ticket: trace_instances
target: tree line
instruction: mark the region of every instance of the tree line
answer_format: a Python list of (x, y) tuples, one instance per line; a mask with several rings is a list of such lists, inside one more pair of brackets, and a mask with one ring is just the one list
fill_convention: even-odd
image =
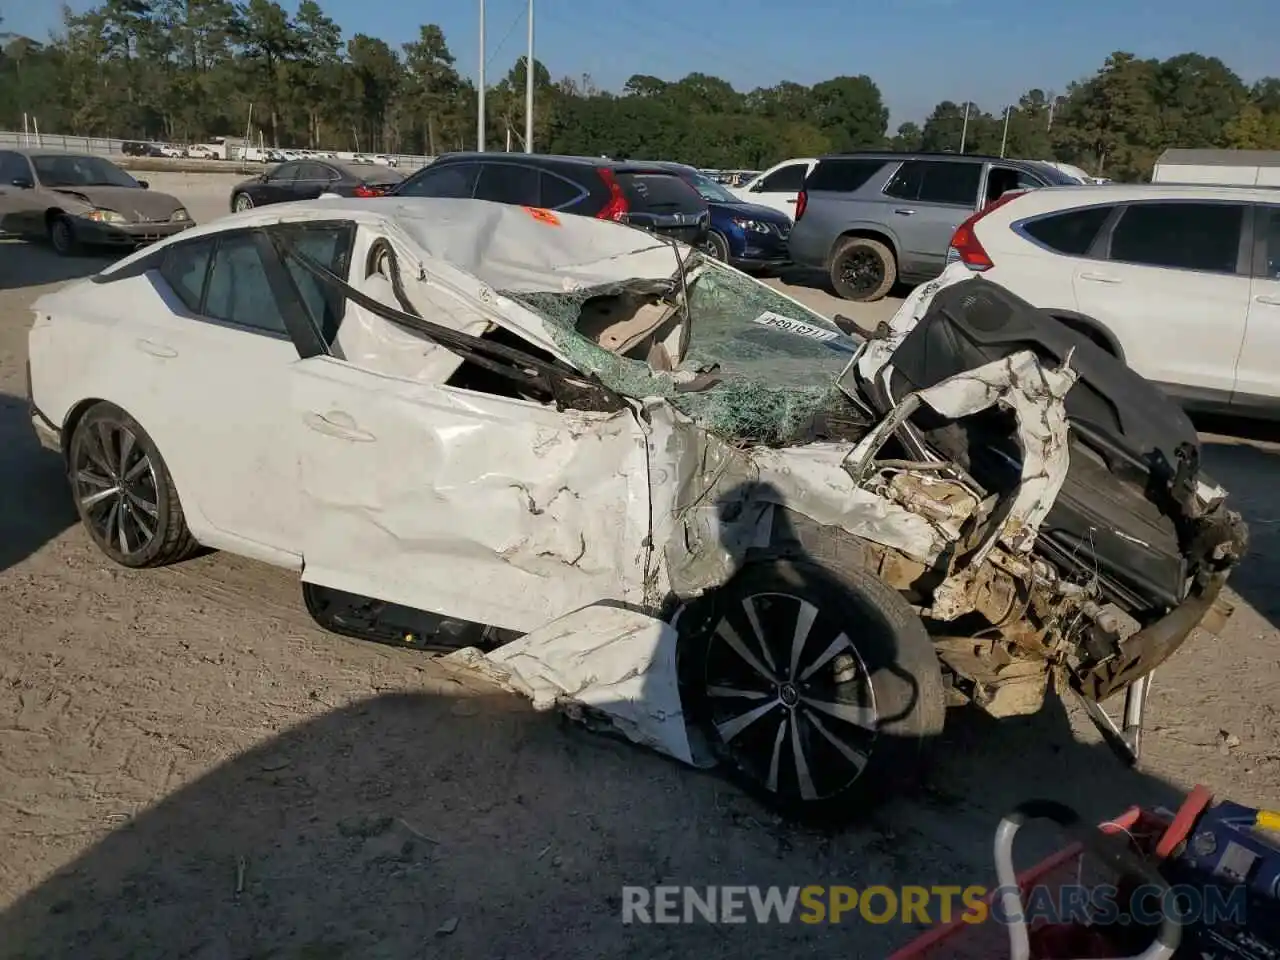
[[(347, 36), (314, 0), (301, 0), (294, 16), (271, 0), (107, 0), (79, 15), (64, 7), (61, 30), (46, 41), (0, 32), (0, 128), (20, 129), (24, 113), (36, 117), (43, 132), (185, 142), (249, 133), (269, 145), (431, 155), (475, 147), (477, 89), (460, 71), (439, 25), (423, 24), (416, 39), (397, 47), (362, 33)], [(1160, 62), (1117, 51), (1093, 75), (1071, 84), (1060, 95), (1033, 88), (1006, 110), (944, 100), (924, 121), (888, 131), (889, 113), (877, 84), (866, 75), (836, 77), (810, 86), (787, 82), (742, 93), (715, 76), (696, 71), (674, 82), (647, 75), (632, 76), (618, 94), (599, 89), (589, 75), (553, 78), (546, 65), (534, 59), (535, 149), (548, 152), (672, 159), (707, 167), (759, 169), (786, 157), (865, 148), (993, 153), (1074, 163), (1097, 175), (1132, 181), (1149, 175), (1155, 159), (1166, 147), (1280, 149), (1280, 78), (1265, 78), (1249, 86), (1219, 59), (1188, 52)], [(520, 57), (500, 81), (486, 90), (488, 147), (523, 149), (526, 58)]]

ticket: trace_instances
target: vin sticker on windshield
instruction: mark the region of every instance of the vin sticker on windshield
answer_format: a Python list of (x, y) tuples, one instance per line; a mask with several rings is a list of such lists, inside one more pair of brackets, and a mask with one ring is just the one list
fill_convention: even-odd
[(770, 326), (801, 336), (820, 341), (827, 341), (837, 338), (839, 334), (808, 323), (783, 316), (772, 312), (767, 311), (754, 318), (754, 322), (761, 325)]

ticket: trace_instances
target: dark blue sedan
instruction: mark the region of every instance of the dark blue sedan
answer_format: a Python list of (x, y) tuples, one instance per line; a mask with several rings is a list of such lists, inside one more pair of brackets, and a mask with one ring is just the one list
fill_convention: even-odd
[(743, 270), (765, 270), (782, 267), (789, 263), (788, 242), (792, 221), (786, 214), (768, 207), (746, 202), (736, 197), (725, 188), (691, 166), (673, 163), (663, 163), (697, 190), (709, 207), (711, 223), (706, 248), (713, 256)]

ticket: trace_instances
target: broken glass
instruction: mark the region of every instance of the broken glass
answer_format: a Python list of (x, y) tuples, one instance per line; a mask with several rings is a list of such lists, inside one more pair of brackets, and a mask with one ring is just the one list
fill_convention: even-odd
[[(672, 357), (672, 370), (657, 369), (642, 355), (616, 353), (578, 331), (585, 303), (596, 298), (629, 295), (625, 286), (560, 293), (526, 292), (505, 294), (546, 319), (558, 347), (585, 372), (598, 376), (607, 386), (630, 397), (662, 397), (710, 431), (728, 440), (780, 446), (808, 439), (815, 419), (846, 412), (846, 402), (835, 382), (861, 344), (826, 319), (770, 287), (697, 253), (688, 270), (689, 343), (685, 356)], [(694, 375), (713, 371), (718, 380), (703, 389), (681, 389)]]

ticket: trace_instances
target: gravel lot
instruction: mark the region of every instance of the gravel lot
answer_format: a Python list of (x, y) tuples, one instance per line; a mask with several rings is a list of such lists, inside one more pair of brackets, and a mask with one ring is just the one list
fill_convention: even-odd
[[(1211, 469), (1252, 523), (1252, 555), (1235, 580), (1239, 608), (1220, 642), (1198, 635), (1155, 679), (1143, 768), (1129, 772), (1112, 758), (1073, 705), (1055, 704), (1033, 720), (999, 724), (955, 713), (930, 790), (882, 811), (861, 827), (828, 835), (787, 827), (719, 780), (582, 732), (415, 653), (344, 640), (313, 628), (290, 576), (228, 555), (210, 555), (175, 568), (135, 574), (108, 564), (76, 525), (60, 463), (37, 447), (26, 420), (23, 375), (30, 302), (40, 293), (99, 268), (103, 260), (60, 260), (43, 247), (0, 240), (0, 601), (9, 612), (0, 632), (0, 868), (0, 957), (146, 958), (603, 957), (880, 957), (912, 933), (901, 925), (628, 927), (619, 922), (623, 884), (959, 884), (992, 882), (988, 847), (999, 814), (1028, 795), (1052, 796), (1100, 819), (1135, 802), (1169, 802), (1197, 781), (1246, 804), (1280, 803), (1280, 666), (1277, 641), (1276, 447), (1247, 424), (1216, 424), (1204, 442)], [(178, 193), (200, 221), (223, 212), (231, 177), (154, 174), (153, 187)], [(798, 285), (789, 290), (824, 312), (842, 312), (870, 326), (892, 314), (894, 301), (861, 308)]]

